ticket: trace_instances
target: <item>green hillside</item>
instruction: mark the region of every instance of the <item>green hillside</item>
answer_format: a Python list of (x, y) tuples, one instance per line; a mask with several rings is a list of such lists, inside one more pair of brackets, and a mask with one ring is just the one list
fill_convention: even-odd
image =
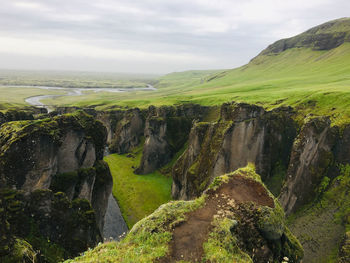
[(159, 78), (156, 86), (159, 91), (146, 93), (140, 92), (136, 93), (112, 94), (95, 94), (78, 97), (62, 98), (54, 102), (58, 104), (70, 105), (77, 104), (82, 106), (103, 104), (102, 108), (112, 107), (116, 105), (145, 107), (152, 104), (157, 105), (190, 102), (208, 105), (215, 105), (234, 100), (260, 104), (269, 108), (281, 105), (291, 105), (305, 113), (312, 112), (317, 114), (330, 115), (338, 120), (340, 116), (350, 117), (350, 111), (348, 106), (350, 97), (350, 18), (346, 18), (326, 23), (311, 29), (295, 37), (278, 41), (263, 51), (249, 63), (239, 68), (223, 71), (191, 71), (169, 74)]
[[(172, 73), (161, 77), (156, 80), (147, 80), (159, 90), (147, 92), (141, 91), (126, 93), (109, 93), (105, 92), (93, 93), (87, 93), (82, 96), (63, 97), (45, 100), (47, 104), (71, 106), (93, 106), (99, 109), (109, 109), (117, 106), (140, 107), (147, 107), (151, 105), (167, 105), (183, 103), (199, 103), (205, 105), (216, 105), (230, 101), (241, 101), (259, 104), (269, 108), (284, 105), (291, 105), (304, 114), (310, 113), (326, 115), (330, 115), (338, 124), (350, 117), (350, 53), (350, 18), (344, 18), (329, 22), (313, 28), (295, 37), (280, 40), (271, 45), (264, 50), (248, 64), (236, 69), (224, 70), (191, 71)], [(14, 101), (18, 106), (20, 97)]]

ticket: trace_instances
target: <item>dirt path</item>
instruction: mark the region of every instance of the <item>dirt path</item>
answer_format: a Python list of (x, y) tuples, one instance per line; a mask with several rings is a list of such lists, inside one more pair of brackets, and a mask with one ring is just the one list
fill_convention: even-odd
[(203, 245), (206, 241), (211, 228), (211, 223), (213, 219), (214, 215), (222, 213), (230, 206), (239, 203), (252, 201), (259, 205), (274, 207), (274, 201), (268, 194), (265, 188), (259, 183), (249, 178), (241, 176), (234, 176), (228, 183), (224, 184), (218, 189), (215, 191), (208, 192), (208, 197), (205, 206), (197, 210), (191, 212), (187, 214), (188, 220), (175, 227), (173, 234), (173, 238), (170, 244), (170, 252), (168, 256), (159, 260), (162, 263), (166, 263), (175, 262), (181, 260), (195, 262), (200, 262), (204, 252), (203, 249)]

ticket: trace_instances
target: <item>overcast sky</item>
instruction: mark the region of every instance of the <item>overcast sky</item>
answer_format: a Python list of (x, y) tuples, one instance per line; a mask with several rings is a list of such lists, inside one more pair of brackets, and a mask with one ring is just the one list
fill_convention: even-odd
[(170, 0), (18, 0), (0, 0), (0, 68), (17, 69), (46, 69), (125, 72), (164, 73), (194, 69), (213, 69), (237, 67), (246, 63), (269, 44), (279, 39), (293, 36), (321, 23), (334, 19), (349, 16), (350, 0)]

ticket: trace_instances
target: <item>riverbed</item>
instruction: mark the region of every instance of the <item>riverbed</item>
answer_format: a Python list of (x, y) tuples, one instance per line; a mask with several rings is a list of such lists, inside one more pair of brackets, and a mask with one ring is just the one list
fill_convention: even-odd
[(62, 94), (56, 94), (44, 95), (32, 96), (25, 99), (26, 102), (31, 105), (40, 108), (46, 108), (49, 112), (54, 109), (49, 105), (45, 105), (41, 100), (48, 99), (52, 99), (60, 97), (71, 96), (79, 96), (83, 95), (87, 92), (95, 92), (93, 93), (102, 92), (106, 92), (117, 93), (122, 92), (145, 91), (155, 91), (156, 89), (151, 85), (147, 83), (147, 87), (141, 88), (67, 88), (61, 87), (39, 86), (10, 86), (17, 88), (36, 88), (46, 90), (62, 91), (66, 93)]

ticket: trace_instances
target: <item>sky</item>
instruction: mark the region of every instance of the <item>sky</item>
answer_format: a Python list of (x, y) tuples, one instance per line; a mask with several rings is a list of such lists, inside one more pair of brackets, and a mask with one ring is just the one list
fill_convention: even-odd
[(245, 64), (270, 44), (282, 38), (291, 37), (319, 24), (338, 18), (349, 16), (350, 0), (191, 0), (26, 0), (0, 0), (0, 69), (59, 70), (143, 73), (161, 74), (192, 69), (224, 69), (237, 67)]

